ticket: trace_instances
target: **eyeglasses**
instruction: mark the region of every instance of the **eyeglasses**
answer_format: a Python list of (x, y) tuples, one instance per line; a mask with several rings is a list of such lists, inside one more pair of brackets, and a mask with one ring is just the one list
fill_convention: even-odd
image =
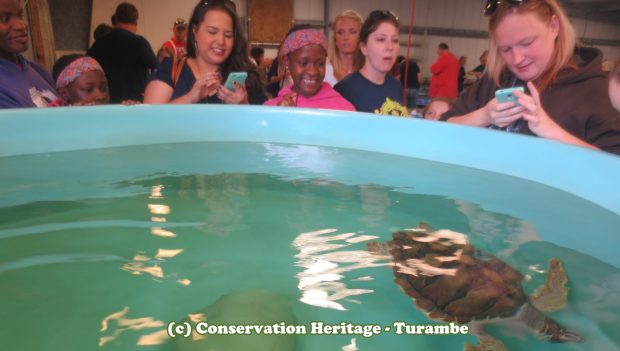
[(498, 7), (503, 3), (507, 4), (510, 6), (520, 6), (524, 4), (528, 0), (486, 0), (486, 4), (483, 9), (483, 12), (485, 16), (489, 16), (495, 13)]

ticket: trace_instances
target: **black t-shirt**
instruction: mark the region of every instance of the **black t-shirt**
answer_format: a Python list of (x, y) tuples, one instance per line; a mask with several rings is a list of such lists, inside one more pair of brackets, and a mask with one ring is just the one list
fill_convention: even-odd
[[(420, 69), (416, 62), (410, 59), (409, 63), (407, 85), (407, 89), (420, 89), (420, 83), (418, 80), (418, 74), (420, 71)], [(406, 61), (404, 61), (400, 64), (401, 82), (404, 89)]]
[(105, 36), (98, 39), (88, 51), (87, 54), (97, 60), (102, 67), (108, 80), (111, 103), (119, 103), (127, 99), (142, 101), (144, 91), (150, 71), (156, 67), (157, 63), (156, 57), (150, 45), (146, 39), (129, 31), (117, 28)]

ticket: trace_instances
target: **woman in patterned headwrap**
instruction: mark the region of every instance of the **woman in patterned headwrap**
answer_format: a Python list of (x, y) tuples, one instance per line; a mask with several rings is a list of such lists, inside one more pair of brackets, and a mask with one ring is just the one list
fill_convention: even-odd
[(268, 100), (264, 105), (290, 106), (333, 109), (355, 111), (353, 105), (345, 99), (328, 84), (324, 82), (325, 71), (327, 56), (327, 41), (322, 31), (306, 25), (292, 27), (282, 44), (282, 53), (283, 63), (292, 76), (293, 84), (283, 87), (275, 98)]
[(60, 97), (59, 99), (51, 103), (50, 106), (83, 105), (91, 105), (108, 104), (110, 99), (108, 88), (108, 81), (102, 68), (96, 60), (89, 56), (77, 55), (67, 55), (58, 59), (53, 69), (53, 73), (56, 84), (56, 88)]

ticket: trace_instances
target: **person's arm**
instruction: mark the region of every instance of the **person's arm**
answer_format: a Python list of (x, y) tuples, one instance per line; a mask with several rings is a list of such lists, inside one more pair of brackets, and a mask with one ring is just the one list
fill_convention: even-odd
[(522, 115), (527, 122), (531, 131), (538, 136), (544, 138), (598, 150), (599, 148), (571, 134), (555, 122), (546, 112), (543, 108), (541, 103), (540, 96), (536, 88), (532, 82), (528, 82), (527, 85), (531, 95), (528, 95), (522, 92), (514, 92), (519, 99), (519, 103), (526, 109)]
[(435, 75), (443, 71), (445, 68), (446, 63), (444, 59), (442, 58), (445, 56), (441, 55), (431, 66), (430, 69), (432, 74)]

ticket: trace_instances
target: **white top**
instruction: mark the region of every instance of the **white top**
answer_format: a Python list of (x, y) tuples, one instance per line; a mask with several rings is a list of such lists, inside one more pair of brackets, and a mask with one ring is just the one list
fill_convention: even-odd
[(328, 61), (326, 65), (324, 81), (325, 82), (329, 84), (333, 87), (338, 81), (334, 75), (334, 69), (331, 63)]

